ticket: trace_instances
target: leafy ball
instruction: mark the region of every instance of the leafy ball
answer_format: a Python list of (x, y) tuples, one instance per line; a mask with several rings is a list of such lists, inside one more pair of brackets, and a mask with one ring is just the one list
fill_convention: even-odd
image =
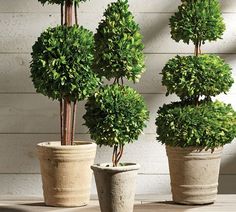
[(170, 146), (185, 147), (203, 147), (212, 148), (219, 147), (231, 142), (236, 136), (236, 113), (231, 106), (218, 101), (214, 102), (203, 102), (197, 107), (194, 105), (184, 105), (180, 102), (176, 102), (168, 105), (165, 105), (159, 109), (157, 118), (156, 119), (158, 141), (162, 143)]
[(70, 27), (60, 26), (53, 28), (49, 28), (41, 34), (41, 35), (33, 46), (31, 69), (31, 74), (32, 80), (37, 92), (42, 93), (50, 98), (59, 100), (65, 97), (69, 97), (71, 101), (78, 100), (82, 100), (92, 94), (99, 84), (99, 80), (95, 73), (92, 70), (92, 66), (94, 59), (93, 53), (94, 49), (94, 40), (92, 32), (82, 27), (74, 26)]
[(124, 145), (138, 139), (138, 137), (142, 131), (145, 126), (145, 122), (148, 120), (149, 114), (143, 98), (134, 90), (128, 86), (112, 85), (106, 85), (96, 92), (93, 96), (89, 97), (88, 101), (86, 105), (86, 113), (83, 118), (85, 119), (85, 124), (89, 129), (90, 134), (92, 139), (96, 141), (98, 145), (115, 146), (113, 145), (119, 144)]
[(220, 9), (219, 0), (182, 0), (182, 4), (179, 6), (178, 10), (170, 19), (171, 34), (173, 39), (178, 42), (181, 40), (185, 43), (189, 44), (191, 40), (195, 44), (199, 43), (203, 43), (206, 41), (214, 41), (222, 37), (225, 27)]
[(162, 71), (163, 78), (162, 79), (162, 84), (167, 86), (167, 95), (170, 94), (175, 93), (182, 99), (189, 98), (193, 98), (197, 96), (215, 96), (223, 92), (227, 92), (232, 85), (234, 81), (232, 77), (231, 69), (229, 65), (225, 63), (225, 61), (218, 56), (214, 55), (200, 55), (199, 57), (193, 56), (177, 56), (169, 60), (165, 66)]
[[(52, 4), (65, 4), (66, 0), (37, 0), (40, 2), (44, 5), (45, 3)], [(71, 1), (79, 4), (80, 2), (84, 2), (88, 0), (71, 0)]]
[(144, 70), (144, 60), (145, 60), (143, 52), (144, 46), (142, 42), (142, 36), (139, 31), (140, 31), (139, 25), (135, 21), (133, 16), (129, 9), (128, 0), (119, 0), (110, 4), (104, 13), (105, 19), (101, 21), (98, 27), (97, 32), (95, 35), (95, 69), (98, 74), (107, 78), (108, 80), (112, 78), (118, 78), (125, 77), (129, 80), (134, 81), (138, 81), (141, 75)]

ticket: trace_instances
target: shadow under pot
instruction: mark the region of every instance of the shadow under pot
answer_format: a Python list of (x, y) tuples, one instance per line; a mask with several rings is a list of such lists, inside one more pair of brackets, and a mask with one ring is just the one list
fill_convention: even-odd
[(92, 174), (90, 167), (94, 162), (96, 151), (96, 144), (89, 142), (76, 142), (71, 146), (61, 146), (61, 142), (45, 142), (37, 145), (37, 149), (38, 157), (40, 161), (40, 166), (42, 178), (43, 190), (45, 204), (49, 206), (70, 207), (84, 206), (88, 204), (90, 197), (90, 193)]
[(168, 158), (169, 163), (169, 167), (171, 182), (171, 188), (173, 200), (174, 202), (182, 204), (195, 204), (197, 205), (214, 203), (216, 199), (218, 190), (218, 182), (220, 166), (221, 157), (223, 149), (222, 147), (211, 150), (212, 149), (186, 148), (174, 147), (166, 146), (166, 150)]
[(127, 163), (117, 167), (112, 167), (112, 164), (102, 164), (94, 165), (91, 167), (94, 172), (95, 179), (96, 183), (100, 206), (101, 212), (133, 212), (135, 193), (137, 173), (140, 168), (140, 165), (133, 163)]

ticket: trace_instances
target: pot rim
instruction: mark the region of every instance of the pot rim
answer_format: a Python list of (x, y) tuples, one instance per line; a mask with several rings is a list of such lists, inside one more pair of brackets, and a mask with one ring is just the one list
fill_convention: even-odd
[[(195, 146), (187, 147), (183, 147), (175, 146), (165, 145), (165, 146), (167, 150), (182, 151), (194, 151), (198, 152), (205, 151), (210, 151), (208, 152), (212, 151), (212, 148), (202, 147), (196, 147), (198, 146), (194, 147)], [(218, 151), (222, 151), (224, 148), (224, 146), (218, 146), (220, 147), (215, 147), (213, 148), (214, 152)]]
[(130, 171), (139, 170), (141, 166), (137, 163), (131, 163), (125, 162), (127, 163), (123, 163), (127, 165), (123, 166), (121, 166), (115, 167), (111, 166), (107, 167), (108, 165), (112, 165), (111, 163), (107, 163), (95, 164), (91, 166), (91, 169), (94, 171), (98, 171), (115, 172), (123, 172)]
[(48, 141), (46, 142), (42, 142), (37, 144), (37, 148), (55, 149), (64, 149), (62, 150), (69, 149), (74, 149), (91, 148), (95, 148), (97, 147), (96, 143), (95, 143), (91, 141), (74, 141), (75, 145), (67, 145), (63, 146), (61, 145), (61, 141)]

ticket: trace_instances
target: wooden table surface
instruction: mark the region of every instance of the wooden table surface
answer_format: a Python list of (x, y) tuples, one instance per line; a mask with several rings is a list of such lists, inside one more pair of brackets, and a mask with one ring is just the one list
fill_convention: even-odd
[[(172, 197), (168, 196), (145, 195), (143, 196), (137, 196), (134, 209), (134, 212), (236, 212), (236, 195), (219, 195), (215, 204), (200, 206), (190, 206), (178, 205), (174, 204), (170, 201)], [(44, 205), (41, 198), (33, 197), (1, 197), (0, 195), (0, 212), (51, 212), (49, 211), (58, 212), (100, 212), (99, 206), (97, 200), (92, 200), (88, 206), (79, 208), (64, 208), (48, 207)]]

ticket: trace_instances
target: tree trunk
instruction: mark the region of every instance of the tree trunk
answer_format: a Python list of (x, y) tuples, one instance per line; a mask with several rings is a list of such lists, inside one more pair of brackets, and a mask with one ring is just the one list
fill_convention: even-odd
[(67, 96), (64, 100), (64, 124), (63, 128), (64, 126), (64, 131), (63, 136), (64, 134), (62, 145), (72, 145), (71, 134), (72, 129), (71, 126), (71, 113), (72, 115), (71, 106), (71, 102)]
[[(71, 119), (72, 115), (71, 102), (69, 98), (70, 97), (65, 97), (64, 100), (64, 110), (63, 117), (64, 121), (63, 130), (63, 138), (61, 142), (62, 145), (72, 145), (72, 137), (71, 139), (72, 131), (72, 126)], [(66, 0), (65, 7), (65, 25), (68, 26), (72, 26), (73, 22), (72, 23), (73, 6), (73, 2), (70, 0)]]

